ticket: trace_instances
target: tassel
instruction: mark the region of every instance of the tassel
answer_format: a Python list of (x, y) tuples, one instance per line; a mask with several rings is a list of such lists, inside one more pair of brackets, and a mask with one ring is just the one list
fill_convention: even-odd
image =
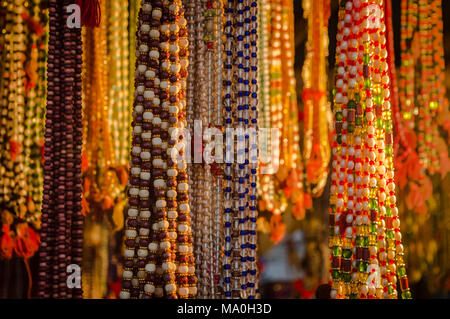
[(40, 241), (39, 236), (35, 233), (33, 229), (29, 227), (27, 223), (23, 223), (16, 226), (17, 233), (17, 237), (14, 249), (17, 255), (25, 259), (31, 258), (35, 253), (38, 250)]
[(6, 224), (3, 224), (2, 229), (3, 234), (0, 240), (0, 256), (5, 259), (11, 259), (14, 247), (14, 241), (11, 236), (10, 231), (10, 226)]
[(28, 279), (27, 299), (31, 299), (32, 285), (32, 275), (29, 263), (29, 261), (26, 257), (24, 260), (24, 263), (27, 271)]
[(76, 3), (80, 6), (81, 10), (81, 22), (83, 26), (92, 28), (101, 26), (100, 25), (101, 19), (101, 11), (100, 7), (99, 0), (77, 0)]

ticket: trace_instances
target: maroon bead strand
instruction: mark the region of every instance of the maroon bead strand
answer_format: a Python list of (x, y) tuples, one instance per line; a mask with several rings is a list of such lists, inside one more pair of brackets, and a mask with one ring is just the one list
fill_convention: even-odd
[(39, 267), (39, 298), (82, 298), (82, 288), (68, 287), (68, 279), (67, 267), (72, 264), (81, 266), (83, 216), (81, 210), (81, 145), (82, 141), (81, 104), (81, 29), (69, 29), (66, 22), (68, 17), (67, 6), (71, 4), (70, 0), (59, 1), (51, 0), (49, 4), (50, 20), (50, 35), (48, 65), (48, 94), (45, 141), (44, 189), (42, 215), (41, 245)]

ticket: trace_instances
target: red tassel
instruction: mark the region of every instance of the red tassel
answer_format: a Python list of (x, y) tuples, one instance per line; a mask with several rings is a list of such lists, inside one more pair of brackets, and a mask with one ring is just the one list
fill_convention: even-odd
[(99, 0), (77, 0), (76, 3), (80, 6), (81, 10), (81, 22), (83, 26), (94, 28), (94, 27), (98, 27), (100, 26), (101, 18), (101, 11), (100, 7)]
[(14, 247), (14, 241), (11, 236), (10, 233), (10, 229), (9, 225), (5, 224), (3, 224), (2, 229), (3, 234), (0, 240), (0, 256), (3, 258), (8, 259), (12, 258), (12, 255)]
[(16, 253), (19, 257), (23, 257), (25, 259), (32, 257), (39, 248), (40, 238), (33, 229), (26, 224), (21, 224), (17, 226), (17, 236), (16, 243), (14, 249)]

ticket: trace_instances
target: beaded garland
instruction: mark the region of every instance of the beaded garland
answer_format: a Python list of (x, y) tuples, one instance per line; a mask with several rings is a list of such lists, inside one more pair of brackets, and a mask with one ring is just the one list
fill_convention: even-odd
[[(445, 79), (445, 67), (443, 43), (443, 27), (441, 1), (437, 0), (402, 0), (401, 5), (401, 53), (402, 63), (399, 71), (399, 84), (400, 114), (399, 123), (409, 135), (413, 135), (417, 140), (417, 152), (422, 167), (417, 169), (425, 170), (430, 176), (440, 173), (440, 163), (448, 161), (447, 146), (442, 140), (439, 130), (448, 118), (448, 100), (446, 96)], [(403, 162), (408, 161), (405, 157)]]
[[(191, 298), (197, 295), (195, 268), (195, 261), (193, 256), (191, 224), (186, 167), (183, 151), (185, 146), (179, 132), (184, 126), (186, 80), (188, 61), (188, 46), (186, 22), (180, 1), (142, 0), (140, 9), (137, 36), (137, 51), (132, 153), (128, 197), (129, 195), (125, 236), (124, 266), (121, 298)], [(153, 194), (150, 198), (150, 190)]]
[(129, 146), (131, 141), (130, 134), (131, 112), (128, 106), (129, 92), (129, 60), (128, 7), (118, 0), (108, 2), (106, 9), (106, 13), (108, 21), (107, 28), (107, 47), (109, 60), (108, 63), (108, 109), (109, 131), (111, 134), (113, 154), (114, 166), (124, 166), (128, 165), (129, 159)]
[(43, 106), (45, 77), (39, 75), (45, 74), (45, 70), (42, 66), (42, 58), (45, 62), (45, 27), (46, 11), (38, 12), (36, 8), (40, 3), (37, 1), (17, 1), (3, 5), (1, 9), (4, 18), (0, 38), (0, 45), (2, 52), (0, 59), (0, 65), (2, 76), (0, 83), (0, 107), (1, 127), (0, 134), (4, 148), (0, 155), (0, 196), (1, 220), (0, 257), (10, 259), (14, 254), (26, 260), (34, 255), (38, 248), (39, 242), (39, 236), (36, 232), (40, 227), (40, 207), (42, 187), (41, 146), (41, 140), (43, 133)]
[(259, 229), (264, 232), (271, 232), (271, 240), (276, 243), (283, 238), (286, 226), (282, 221), (282, 215), (291, 205), (293, 216), (297, 219), (302, 219), (305, 215), (305, 209), (309, 208), (311, 202), (309, 195), (303, 192), (303, 160), (300, 151), (299, 112), (297, 103), (296, 84), (294, 69), (294, 27), (293, 2), (277, 0), (273, 1), (259, 0), (260, 9), (258, 15), (260, 36), (257, 41), (261, 53), (259, 57), (259, 67), (261, 71), (258, 80), (259, 84), (258, 89), (260, 97), (259, 110), (262, 119), (261, 124), (264, 129), (261, 133), (261, 140), (265, 142), (261, 145), (259, 182), (259, 209), (270, 213), (268, 222), (261, 216), (259, 220)]
[(227, 156), (224, 169), (225, 178), (224, 198), (225, 252), (223, 271), (224, 289), (225, 298), (258, 298), (258, 271), (256, 265), (256, 250), (257, 192), (258, 157), (257, 132), (258, 105), (257, 96), (258, 69), (257, 44), (257, 1), (230, 1), (224, 4), (225, 22), (224, 32), (226, 39), (225, 45), (224, 78), (224, 89), (225, 129), (237, 128), (234, 137), (230, 130), (226, 130), (227, 145), (226, 152), (234, 142), (236, 156)]
[(303, 158), (307, 175), (309, 191), (313, 196), (317, 197), (321, 195), (326, 184), (328, 173), (328, 169), (330, 158), (329, 129), (331, 116), (326, 94), (327, 84), (326, 61), (328, 44), (327, 27), (327, 23), (329, 15), (329, 1), (317, 1), (303, 0), (304, 15), (308, 20), (308, 41), (306, 46), (307, 50), (306, 58), (303, 66), (302, 77), (303, 78), (304, 126)]
[(73, 264), (81, 266), (83, 230), (83, 217), (81, 211), (81, 149), (82, 145), (81, 80), (82, 50), (80, 29), (69, 29), (66, 22), (68, 17), (66, 8), (71, 2), (51, 0), (49, 4), (50, 30), (48, 64), (48, 96), (46, 118), (45, 149), (44, 164), (44, 190), (42, 210), (41, 246), (39, 252), (39, 273), (38, 278), (39, 298), (82, 298), (82, 290), (79, 286), (72, 289), (67, 288), (67, 266)]
[[(214, 161), (216, 157), (215, 150), (215, 133), (211, 130), (222, 125), (221, 109), (219, 109), (221, 92), (219, 85), (221, 81), (221, 67), (216, 67), (219, 61), (218, 38), (218, 13), (221, 7), (221, 2), (208, 0), (203, 2), (186, 1), (185, 5), (188, 24), (189, 50), (194, 53), (189, 56), (189, 63), (187, 85), (187, 112), (186, 116), (188, 129), (191, 137), (201, 128), (197, 125), (201, 123), (203, 139), (201, 149), (198, 141), (194, 140), (194, 163), (188, 165), (190, 188), (191, 193), (190, 197), (194, 230), (194, 237), (198, 284), (198, 298), (214, 298), (219, 294), (218, 283), (220, 267), (221, 235), (221, 173), (220, 164)], [(197, 163), (198, 154), (201, 150), (202, 163)], [(195, 176), (195, 181), (191, 178)]]
[[(404, 299), (411, 298), (403, 257), (404, 250), (401, 239), (400, 224), (396, 203), (393, 160), (393, 143), (390, 95), (390, 76), (388, 68), (384, 15), (384, 1), (342, 1), (340, 5), (336, 55), (337, 59), (336, 90), (334, 94), (334, 131), (330, 219), (330, 246), (332, 250), (332, 266), (331, 271), (332, 285), (331, 298), (397, 298), (397, 279)], [(377, 268), (381, 276), (377, 277)]]

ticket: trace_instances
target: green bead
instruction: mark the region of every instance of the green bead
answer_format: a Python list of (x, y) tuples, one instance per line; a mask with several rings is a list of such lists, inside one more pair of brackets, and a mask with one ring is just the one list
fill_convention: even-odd
[(347, 105), (349, 109), (354, 109), (356, 108), (356, 104), (355, 100), (350, 100)]
[(362, 118), (360, 117), (356, 117), (355, 121), (355, 125), (358, 126), (362, 126)]
[(370, 63), (370, 58), (369, 54), (365, 54), (363, 58), (363, 63), (367, 65)]
[(409, 66), (409, 60), (404, 60), (403, 63), (404, 66)]
[(342, 248), (338, 246), (334, 246), (333, 249), (333, 256), (341, 256), (342, 254)]
[(378, 129), (382, 129), (383, 128), (383, 124), (384, 124), (382, 119), (378, 118), (377, 120), (376, 118), (376, 126)]
[(389, 122), (385, 122), (385, 129), (386, 133), (391, 133), (392, 131), (392, 124)]
[(438, 108), (438, 103), (435, 101), (431, 101), (429, 104), (430, 109), (434, 110)]
[(361, 101), (361, 97), (359, 93), (356, 93), (354, 96), (354, 97), (356, 101), (356, 102), (360, 102)]
[(406, 120), (408, 120), (412, 118), (412, 114), (409, 112), (404, 112), (403, 114), (403, 118)]
[(363, 239), (363, 247), (365, 247), (369, 246), (369, 240), (368, 236), (364, 236)]
[(386, 233), (387, 240), (388, 239), (394, 239), (394, 231), (392, 230), (388, 230)]
[(357, 236), (355, 242), (356, 246), (357, 246), (361, 247), (363, 243), (363, 238), (361, 236)]
[(350, 259), (352, 255), (352, 251), (349, 249), (343, 249), (342, 253), (343, 251), (342, 256), (346, 259)]
[(387, 156), (392, 156), (393, 152), (393, 150), (392, 145), (386, 145), (386, 147), (385, 151)]
[(357, 294), (353, 293), (352, 292), (349, 296), (349, 299), (358, 299), (357, 296)]
[(377, 233), (377, 225), (375, 224), (371, 224), (370, 227), (370, 232), (373, 233)]
[(347, 0), (341, 0), (340, 5), (342, 8), (345, 8)]
[(335, 96), (337, 92), (336, 88), (333, 88), (332, 93), (333, 96)]
[(374, 97), (374, 101), (375, 105), (381, 105), (382, 103), (382, 99), (381, 95), (375, 95)]
[(349, 133), (353, 133), (354, 131), (354, 126), (352, 124), (348, 124), (347, 126), (347, 130)]
[(410, 291), (408, 290), (404, 291), (402, 293), (402, 299), (412, 299), (412, 296)]
[(398, 268), (397, 272), (399, 277), (401, 278), (406, 276), (406, 268), (403, 266), (402, 266)]
[(337, 113), (336, 111), (335, 118), (337, 122), (338, 120), (338, 122), (343, 120), (343, 116), (342, 112), (338, 111)]
[(332, 273), (332, 277), (334, 280), (338, 280), (340, 277), (340, 271), (338, 270), (333, 270)]
[(360, 272), (365, 273), (367, 270), (367, 263), (363, 262), (359, 262), (358, 268)]
[(373, 198), (369, 200), (369, 209), (374, 210), (372, 209), (376, 209), (377, 205), (377, 203), (376, 199), (373, 199)]
[(390, 207), (386, 207), (386, 209), (385, 216), (389, 216), (388, 217), (392, 216), (391, 208)]
[(342, 142), (342, 138), (340, 135), (336, 137), (336, 140), (338, 144), (341, 144)]
[(369, 78), (366, 78), (364, 81), (364, 85), (365, 89), (370, 89), (371, 85), (371, 82)]
[(394, 291), (392, 286), (390, 286), (389, 285), (388, 290), (389, 295), (391, 295), (393, 292)]
[(333, 250), (333, 254), (336, 256), (342, 257), (340, 256), (342, 256), (342, 251), (343, 253), (342, 247), (339, 246), (335, 246)]
[(350, 283), (351, 279), (351, 274), (349, 273), (343, 273), (342, 276), (343, 281), (346, 283)]

